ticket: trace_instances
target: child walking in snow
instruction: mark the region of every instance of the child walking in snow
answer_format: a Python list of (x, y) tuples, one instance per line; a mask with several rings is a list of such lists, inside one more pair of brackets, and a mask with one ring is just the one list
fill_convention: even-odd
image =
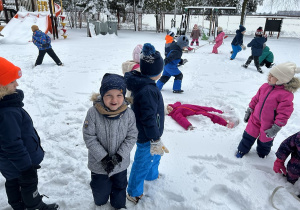
[(270, 70), (268, 78), (268, 83), (263, 84), (259, 89), (256, 95), (253, 97), (245, 114), (244, 121), (248, 123), (238, 147), (238, 151), (236, 154), (236, 158), (241, 158), (249, 152), (256, 139), (257, 139), (257, 153), (259, 157), (263, 158), (269, 154), (275, 137), (282, 127), (285, 126), (293, 111), (293, 102), (294, 94), (300, 86), (300, 82), (298, 78), (294, 77), (295, 73), (300, 73), (300, 68), (296, 68), (296, 64), (289, 62), (276, 65)]
[(95, 205), (100, 206), (106, 204), (109, 199), (112, 206), (117, 209), (126, 208), (127, 169), (130, 163), (130, 153), (137, 139), (137, 131), (134, 113), (128, 106), (128, 104), (124, 99), (126, 91), (126, 85), (123, 77), (119, 75), (106, 73), (103, 77), (100, 89), (100, 94), (95, 94), (92, 96), (93, 106), (88, 110), (83, 127), (83, 138), (88, 149), (88, 167), (91, 171), (91, 180), (90, 184), (94, 199)]
[(265, 42), (263, 46), (263, 51), (261, 56), (259, 58), (259, 63), (261, 67), (265, 65), (267, 68), (271, 68), (274, 64), (273, 61), (274, 63), (274, 56), (272, 52), (271, 52), (269, 47), (265, 45), (267, 44)]
[(183, 77), (183, 76), (182, 72), (178, 69), (178, 64), (183, 64), (188, 61), (186, 60), (181, 59), (182, 53), (182, 49), (187, 46), (188, 46), (189, 42), (188, 38), (184, 35), (183, 35), (178, 38), (178, 39), (176, 43), (171, 44), (170, 49), (170, 51), (166, 58), (165, 57), (164, 64), (165, 64), (163, 73), (161, 77), (157, 82), (157, 87), (161, 90), (165, 83), (169, 80), (171, 76), (175, 76), (173, 87), (173, 93), (181, 93), (184, 91), (181, 89), (181, 85)]
[(216, 43), (215, 44), (213, 48), (212, 53), (218, 54), (218, 47), (222, 45), (225, 34), (223, 31), (223, 28), (222, 27), (218, 27), (217, 30), (217, 36), (215, 40)]
[[(293, 184), (297, 181), (300, 175), (300, 132), (298, 132), (284, 140), (281, 144), (276, 153), (277, 158), (274, 164), (273, 168), (274, 172), (278, 173), (282, 173), (286, 175), (287, 179), (287, 181)], [(287, 168), (285, 167), (284, 163), (290, 154), (291, 154), (291, 159), (288, 161)]]
[(167, 114), (170, 116), (184, 128), (187, 130), (193, 130), (194, 128), (191, 123), (187, 120), (187, 116), (199, 115), (203, 115), (209, 117), (212, 121), (213, 123), (217, 123), (223, 126), (225, 126), (229, 128), (233, 128), (237, 125), (233, 122), (228, 122), (223, 118), (218, 115), (209, 112), (216, 112), (222, 115), (223, 111), (215, 109), (216, 108), (187, 104), (182, 104), (179, 102), (177, 102), (173, 104), (169, 104), (167, 107)]
[(231, 44), (232, 46), (232, 52), (231, 50), (232, 56), (231, 54), (230, 60), (234, 60), (238, 52), (240, 52), (242, 49), (243, 46), (243, 50), (245, 48), (243, 44), (243, 37), (246, 31), (246, 28), (244, 26), (240, 25), (238, 30), (236, 30), (236, 35), (233, 40)]
[(267, 37), (263, 37), (263, 32), (262, 27), (259, 27), (255, 33), (255, 37), (254, 38), (247, 46), (247, 47), (251, 47), (251, 55), (246, 62), (242, 67), (247, 68), (250, 63), (254, 60), (254, 63), (259, 73), (263, 73), (263, 72), (260, 67), (259, 58), (262, 54), (263, 48), (263, 44), (267, 41)]
[(169, 30), (165, 38), (166, 41), (165, 46), (165, 56), (167, 56), (170, 51), (170, 47), (173, 42), (175, 42), (174, 40), (174, 36), (175, 36), (174, 32), (170, 31)]
[(163, 69), (163, 60), (159, 52), (155, 50), (154, 46), (146, 42), (143, 47), (140, 59), (140, 68), (141, 72), (133, 71), (125, 73), (125, 78), (127, 87), (132, 93), (134, 101), (132, 108), (135, 114), (138, 131), (137, 148), (131, 170), (127, 191), (128, 192), (127, 199), (136, 204), (142, 198), (144, 191), (144, 180), (151, 181), (157, 179), (159, 175), (158, 169), (161, 157), (167, 151), (161, 140), (164, 128), (164, 105), (163, 98), (160, 91), (156, 86), (155, 82), (160, 76)]
[[(134, 49), (132, 55), (132, 60), (127, 60), (127, 61), (122, 63), (122, 70), (124, 76), (126, 72), (133, 71), (133, 70), (140, 71), (140, 54), (142, 49), (142, 45), (140, 44), (138, 44)], [(130, 91), (126, 91), (126, 97), (131, 97), (131, 93)]]
[(45, 204), (42, 200), (43, 196), (38, 193), (38, 178), (37, 169), (41, 168), (40, 164), (44, 157), (44, 151), (41, 145), (40, 137), (35, 129), (30, 115), (23, 109), (24, 103), (23, 104), (24, 95), (23, 91), (19, 89), (16, 89), (18, 85), (17, 79), (19, 79), (22, 75), (21, 69), (0, 56), (0, 158), (0, 171), (6, 180), (5, 186), (8, 202), (13, 209), (17, 210), (21, 210), (25, 209), (30, 210), (45, 210), (43, 209), (54, 210), (60, 207), (56, 204)]
[(31, 30), (32, 28), (33, 33), (32, 40), (35, 45), (36, 45), (39, 51), (39, 54), (35, 63), (35, 66), (40, 65), (42, 64), (43, 60), (44, 57), (46, 53), (53, 59), (58, 66), (62, 66), (63, 65), (62, 63), (52, 48), (51, 43), (51, 39), (48, 35), (41, 31), (39, 29), (37, 25), (32, 25)]
[(199, 38), (201, 35), (201, 33), (199, 29), (197, 24), (195, 24), (191, 33), (190, 37), (192, 38), (191, 45), (192, 47), (195, 41), (196, 43), (196, 45), (199, 46)]

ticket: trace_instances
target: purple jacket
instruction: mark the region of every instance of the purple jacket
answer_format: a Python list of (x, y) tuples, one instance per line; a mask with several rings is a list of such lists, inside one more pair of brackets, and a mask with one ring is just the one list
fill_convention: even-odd
[(276, 153), (277, 158), (282, 159), (284, 162), (291, 153), (291, 158), (288, 163), (287, 165), (288, 173), (291, 174), (299, 176), (300, 174), (300, 132), (298, 132), (284, 140), (281, 144)]
[[(252, 99), (249, 106), (253, 111), (251, 115), (249, 120), (254, 122), (261, 127), (264, 131), (272, 127), (274, 123), (281, 127), (285, 126), (293, 111), (293, 100), (294, 96), (293, 93), (285, 89), (284, 85), (278, 85), (272, 86), (265, 82), (259, 89), (256, 95)], [(264, 135), (260, 135), (260, 141), (265, 142), (272, 140)], [(251, 126), (247, 126), (246, 131), (250, 134), (252, 129)]]

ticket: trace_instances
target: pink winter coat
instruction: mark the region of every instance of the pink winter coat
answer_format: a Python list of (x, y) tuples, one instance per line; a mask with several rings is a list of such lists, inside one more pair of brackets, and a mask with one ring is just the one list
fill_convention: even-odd
[(176, 104), (168, 104), (174, 109), (168, 115), (170, 116), (176, 121), (183, 127), (187, 130), (189, 126), (193, 125), (186, 119), (187, 116), (198, 115), (203, 115), (208, 117), (214, 122), (212, 123), (217, 123), (221, 125), (226, 126), (227, 124), (226, 120), (225, 120), (219, 116), (208, 112), (216, 112), (221, 114), (224, 113), (220, 110), (215, 109), (211, 107), (207, 107), (195, 105), (186, 104), (182, 104), (179, 102), (174, 103)]
[(286, 90), (284, 85), (276, 85), (272, 86), (265, 82), (259, 89), (256, 95), (252, 99), (249, 106), (253, 111), (249, 119), (248, 124), (246, 128), (246, 132), (250, 135), (254, 137), (258, 137), (263, 142), (267, 142), (273, 140), (273, 138), (267, 138), (264, 131), (272, 127), (274, 123), (281, 127), (285, 126), (293, 111), (293, 100), (294, 96), (292, 92)]
[(223, 31), (222, 32), (218, 34), (215, 40), (216, 44), (216, 45), (220, 46), (223, 42), (223, 41), (225, 34)]

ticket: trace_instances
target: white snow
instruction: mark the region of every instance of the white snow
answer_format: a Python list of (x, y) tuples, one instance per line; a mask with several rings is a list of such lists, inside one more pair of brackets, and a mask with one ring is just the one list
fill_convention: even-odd
[[(276, 151), (282, 140), (299, 131), (300, 111), (300, 92), (295, 92), (294, 111), (286, 126), (280, 131), (275, 140), (270, 154), (265, 160), (258, 157), (254, 145), (250, 153), (238, 160), (234, 155), (246, 125), (243, 121), (244, 113), (251, 99), (262, 84), (266, 82), (269, 69), (263, 68), (264, 74), (257, 73), (253, 63), (246, 70), (241, 67), (250, 54), (250, 49), (240, 52), (235, 60), (229, 60), (233, 35), (230, 35), (219, 49), (219, 55), (211, 54), (213, 46), (207, 44), (193, 53), (182, 54), (188, 61), (181, 69), (184, 75), (182, 88), (186, 91), (182, 94), (172, 94), (173, 78), (164, 86), (162, 93), (166, 104), (179, 102), (213, 107), (224, 110), (229, 116), (240, 119), (240, 124), (232, 130), (214, 123), (204, 116), (193, 116), (188, 118), (197, 129), (188, 132), (167, 115), (165, 119), (165, 128), (162, 140), (171, 152), (162, 157), (160, 167), (160, 177), (157, 181), (145, 182), (145, 195), (137, 206), (127, 202), (127, 208), (134, 210), (152, 209), (161, 210), (239, 210), (243, 209), (272, 210), (269, 198), (274, 188), (281, 185), (285, 187), (275, 195), (275, 203), (279, 209), (299, 210), (299, 202), (286, 192), (300, 193), (300, 182), (290, 185), (282, 175), (274, 173), (272, 169)], [(63, 210), (77, 210), (112, 209), (109, 203), (102, 207), (95, 207), (90, 186), (90, 172), (87, 167), (87, 149), (82, 138), (82, 126), (87, 110), (93, 105), (89, 98), (93, 92), (98, 92), (102, 77), (106, 72), (122, 74), (121, 63), (132, 58), (132, 51), (137, 44), (152, 43), (163, 55), (165, 40), (165, 33), (146, 32), (118, 31), (118, 35), (100, 35), (94, 38), (86, 38), (86, 29), (68, 29), (68, 39), (51, 40), (53, 48), (64, 64), (63, 68), (56, 65), (47, 54), (42, 65), (32, 69), (38, 53), (37, 48), (31, 43), (19, 45), (13, 44), (1, 44), (0, 55), (22, 68), (23, 76), (17, 81), (25, 94), (25, 108), (29, 113), (40, 136), (46, 153), (39, 172), (39, 192), (50, 197), (43, 200), (47, 203), (57, 202)], [(300, 45), (299, 38), (273, 38), (268, 39), (267, 44), (274, 53), (276, 64), (288, 61), (295, 62), (299, 67)], [(0, 175), (0, 210), (10, 210), (5, 193), (4, 178)], [(253, 36), (245, 36), (244, 43), (249, 43)], [(135, 153), (135, 146), (131, 153), (132, 161)], [(128, 178), (130, 172), (131, 164), (128, 170)], [(203, 40), (199, 45), (206, 44)]]

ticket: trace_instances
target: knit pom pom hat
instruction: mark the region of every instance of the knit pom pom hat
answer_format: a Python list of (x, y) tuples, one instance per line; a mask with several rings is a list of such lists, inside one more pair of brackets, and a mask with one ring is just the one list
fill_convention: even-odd
[(140, 44), (138, 44), (134, 49), (132, 54), (133, 58), (133, 61), (137, 63), (140, 63), (140, 54), (142, 50), (143, 46)]
[(271, 74), (279, 80), (276, 83), (276, 85), (280, 85), (285, 84), (291, 81), (294, 77), (296, 73), (300, 73), (300, 69), (299, 67), (297, 68), (296, 64), (291, 62), (287, 62), (275, 66), (271, 69), (269, 73)]
[(256, 30), (255, 35), (258, 36), (262, 36), (263, 34), (263, 29), (264, 28), (260, 27)]
[(35, 31), (39, 30), (39, 27), (36, 25), (32, 25), (31, 28), (34, 33)]
[(176, 36), (175, 35), (173, 31), (168, 31), (167, 34), (168, 35), (172, 37)]
[(145, 43), (143, 47), (142, 52), (140, 56), (140, 69), (142, 74), (147, 76), (150, 77), (154, 77), (159, 75), (162, 71), (164, 66), (164, 62), (162, 57), (161, 56), (159, 51), (156, 51), (154, 46), (149, 43)]
[(246, 31), (246, 28), (242, 25), (240, 25), (239, 28), (240, 32)]
[(1, 86), (5, 86), (14, 81), (22, 76), (22, 72), (20, 68), (16, 66), (4, 58), (2, 57), (0, 57), (0, 84)]

